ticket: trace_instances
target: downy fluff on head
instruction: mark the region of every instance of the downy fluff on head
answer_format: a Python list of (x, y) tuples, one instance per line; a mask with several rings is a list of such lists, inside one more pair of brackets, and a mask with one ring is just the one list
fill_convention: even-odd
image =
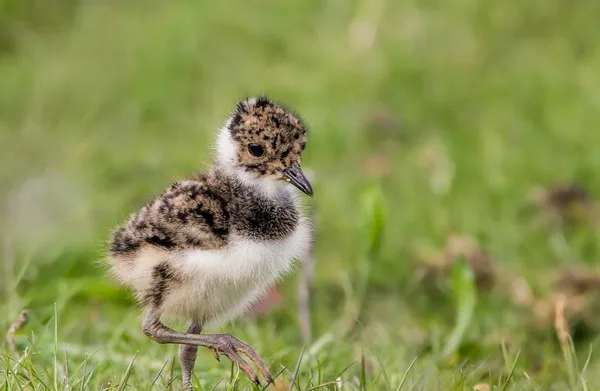
[(301, 162), (301, 155), (306, 145), (307, 129), (301, 118), (286, 107), (273, 101), (266, 97), (244, 99), (239, 103), (220, 131), (217, 140), (217, 163), (231, 175), (248, 185), (255, 186), (267, 194), (272, 194), (286, 187), (289, 182), (308, 195), (312, 195), (312, 189), (310, 184), (300, 168)]

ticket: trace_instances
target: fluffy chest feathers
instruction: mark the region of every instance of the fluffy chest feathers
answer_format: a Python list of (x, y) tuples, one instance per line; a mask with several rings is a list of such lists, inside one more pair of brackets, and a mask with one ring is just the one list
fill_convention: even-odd
[(221, 249), (213, 250), (190, 250), (185, 252), (185, 268), (201, 279), (208, 278), (230, 284), (243, 284), (247, 281), (259, 282), (265, 280), (270, 282), (289, 269), (292, 259), (304, 256), (310, 245), (310, 230), (306, 221), (302, 219), (290, 235), (279, 239), (266, 239), (260, 240), (238, 234), (231, 235), (227, 246)]

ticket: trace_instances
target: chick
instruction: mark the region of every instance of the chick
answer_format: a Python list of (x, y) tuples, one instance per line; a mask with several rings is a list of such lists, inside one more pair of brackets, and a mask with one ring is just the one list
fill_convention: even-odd
[[(288, 108), (265, 97), (257, 97), (240, 101), (218, 133), (216, 145), (216, 158), (213, 164), (203, 172), (173, 184), (131, 216), (126, 223), (113, 232), (107, 259), (113, 274), (119, 282), (132, 290), (146, 312), (142, 325), (143, 332), (158, 343), (180, 344), (180, 359), (184, 389), (192, 389), (191, 377), (199, 345), (212, 350), (218, 359), (220, 353), (234, 362), (255, 384), (260, 384), (259, 377), (247, 360), (255, 364), (267, 383), (274, 381), (267, 367), (251, 346), (228, 334), (201, 334), (203, 328), (223, 323), (241, 315), (265, 292), (292, 267), (293, 261), (308, 256), (312, 239), (312, 229), (307, 217), (302, 214), (296, 188), (309, 195), (314, 192), (300, 167), (302, 154), (306, 146), (307, 128), (301, 118)], [(189, 319), (190, 325), (186, 332), (179, 332), (165, 326), (161, 320), (167, 314)]]

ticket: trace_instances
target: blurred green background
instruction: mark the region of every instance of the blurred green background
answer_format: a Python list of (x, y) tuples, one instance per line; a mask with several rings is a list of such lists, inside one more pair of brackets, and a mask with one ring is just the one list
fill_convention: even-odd
[[(29, 322), (15, 334), (18, 359), (7, 341), (1, 347), (0, 389), (124, 388), (138, 389), (167, 388), (179, 369), (169, 372), (177, 347), (155, 345), (140, 332), (139, 311), (129, 296), (106, 277), (102, 260), (110, 230), (172, 181), (202, 169), (212, 162), (212, 138), (238, 99), (264, 93), (296, 109), (312, 129), (303, 163), (314, 175), (316, 225), (315, 278), (311, 301), (312, 341), (302, 341), (296, 308), (298, 272), (282, 283), (283, 303), (263, 318), (240, 321), (223, 328), (254, 345), (272, 367), (286, 382), (295, 377), (297, 389), (335, 389), (338, 377), (344, 389), (469, 389), (490, 384), (501, 389), (600, 389), (600, 361), (592, 348), (597, 344), (595, 266), (600, 253), (594, 195), (600, 194), (600, 3), (593, 1), (392, 1), (388, 0), (196, 1), (0, 0), (0, 314), (0, 332), (4, 335), (23, 308), (29, 309)], [(198, 387), (250, 388), (246, 380), (232, 381), (228, 365), (201, 351), (196, 371)], [(560, 343), (554, 331), (553, 300), (561, 275), (568, 286), (567, 319), (574, 344)], [(494, 278), (494, 287), (477, 285), (483, 273)], [(575, 277), (564, 269), (585, 266)], [(587, 280), (586, 290), (570, 287)], [(474, 253), (485, 259), (480, 271)]]

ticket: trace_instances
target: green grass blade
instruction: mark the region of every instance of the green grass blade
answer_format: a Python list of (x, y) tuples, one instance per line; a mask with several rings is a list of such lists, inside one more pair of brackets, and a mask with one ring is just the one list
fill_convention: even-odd
[(503, 391), (507, 390), (509, 384), (512, 379), (520, 354), (520, 351), (518, 351), (516, 355), (512, 366), (508, 376), (501, 390), (502, 391)]
[(295, 386), (297, 387), (299, 391), (302, 391), (297, 383), (298, 376), (300, 371), (301, 364), (305, 353), (306, 346), (304, 345), (301, 351), (296, 364), (292, 377), (290, 384), (288, 389), (291, 391), (292, 387)]
[(57, 306), (54, 302), (54, 369), (53, 373), (54, 383), (54, 390), (59, 391), (58, 386), (58, 365), (59, 367), (58, 358), (58, 315)]
[(117, 389), (117, 391), (124, 391), (127, 385), (127, 383), (131, 374), (132, 369), (135, 361), (139, 352), (140, 351), (136, 352), (132, 359), (128, 365), (124, 374), (121, 380)]
[(359, 387), (361, 391), (365, 391), (366, 389), (366, 368), (364, 351), (361, 347), (361, 361)]
[(401, 391), (402, 388), (407, 379), (409, 374), (416, 363), (418, 358), (419, 357), (415, 357), (411, 362), (408, 367), (407, 369), (404, 373), (399, 385), (396, 390), (397, 391)]
[(148, 391), (152, 390), (152, 389), (157, 381), (159, 379), (162, 372), (168, 363), (168, 361), (165, 361), (165, 362), (158, 372), (154, 377), (148, 389)]
[(84, 357), (83, 365), (82, 370), (82, 376), (80, 386), (80, 391), (84, 391), (86, 381), (87, 377), (87, 365), (88, 357), (87, 352)]

